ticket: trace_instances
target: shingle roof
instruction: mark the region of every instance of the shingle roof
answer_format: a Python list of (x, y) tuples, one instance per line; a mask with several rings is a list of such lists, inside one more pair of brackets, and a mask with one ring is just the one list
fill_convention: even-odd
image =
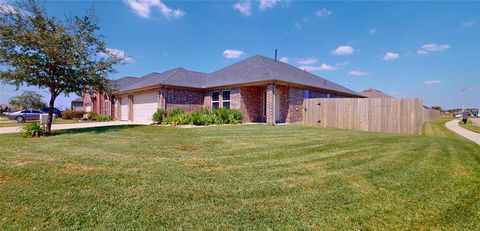
[(138, 81), (138, 79), (140, 78), (127, 76), (125, 77), (112, 81), (116, 86), (120, 90), (121, 90), (129, 86)]
[(361, 94), (368, 98), (395, 98), (382, 92), (378, 90), (371, 88), (370, 88), (361, 92)]
[(165, 85), (198, 88), (208, 88), (250, 83), (272, 81), (277, 81), (317, 88), (359, 96), (363, 96), (361, 94), (349, 89), (285, 63), (278, 61), (259, 55), (255, 55), (242, 61), (233, 64), (212, 73), (205, 73), (190, 71), (183, 68), (177, 68), (160, 73), (152, 73), (140, 78), (129, 77), (128, 84), (118, 84), (120, 91), (128, 91), (150, 86), (161, 85)]
[(339, 85), (320, 77), (283, 62), (278, 61), (259, 55), (257, 55), (234, 64), (212, 73), (212, 77), (208, 83), (208, 87), (227, 85), (231, 85), (243, 83), (269, 81), (278, 81), (318, 88), (355, 95), (361, 96), (359, 93)]

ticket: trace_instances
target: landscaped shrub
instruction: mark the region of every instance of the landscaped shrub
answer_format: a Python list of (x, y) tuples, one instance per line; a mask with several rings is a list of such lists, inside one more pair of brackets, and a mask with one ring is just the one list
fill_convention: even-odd
[(168, 112), (168, 117), (174, 117), (185, 113), (183, 109), (179, 108), (176, 108)]
[(218, 119), (216, 115), (205, 109), (201, 109), (203, 110), (199, 110), (191, 112), (187, 114), (186, 115), (186, 119), (188, 123), (188, 124), (195, 125), (208, 125), (218, 123)]
[(39, 137), (45, 134), (45, 126), (43, 125), (41, 125), (37, 122), (31, 122), (33, 123), (28, 123), (23, 126), (20, 131), (24, 137)]
[(61, 113), (62, 120), (63, 119), (81, 119), (83, 116), (85, 112), (81, 111), (68, 110)]
[(108, 115), (97, 115), (94, 119), (99, 122), (110, 121), (112, 120), (112, 117)]
[(174, 109), (168, 113), (167, 117), (163, 118), (162, 124), (175, 126), (178, 125), (198, 125), (225, 124), (236, 124), (240, 123), (243, 119), (243, 115), (241, 111), (223, 108), (211, 111), (204, 109), (193, 111), (188, 113), (184, 113), (182, 109)]
[(221, 124), (236, 124), (240, 123), (243, 119), (243, 115), (241, 111), (236, 110), (232, 109), (221, 108), (213, 110), (213, 112), (217, 117), (220, 121)]
[(98, 113), (94, 112), (90, 111), (92, 112), (88, 112), (83, 115), (82, 119), (85, 120), (94, 120), (98, 115)]
[(162, 123), (167, 114), (165, 110), (163, 109), (157, 109), (157, 111), (153, 114), (152, 119), (154, 122), (158, 123)]
[(238, 110), (233, 109), (229, 111), (231, 112), (230, 113), (228, 117), (228, 124), (236, 124), (241, 123), (244, 117), (242, 112)]

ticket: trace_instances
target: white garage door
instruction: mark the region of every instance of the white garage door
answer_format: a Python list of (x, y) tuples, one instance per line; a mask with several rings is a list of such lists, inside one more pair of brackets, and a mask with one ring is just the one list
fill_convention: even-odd
[(152, 116), (154, 112), (156, 112), (158, 106), (157, 97), (158, 93), (152, 93), (148, 94), (136, 95), (134, 96), (133, 111), (133, 121), (139, 122), (150, 123), (152, 122)]
[(120, 116), (120, 120), (128, 120), (128, 97), (123, 97), (122, 99), (121, 97)]

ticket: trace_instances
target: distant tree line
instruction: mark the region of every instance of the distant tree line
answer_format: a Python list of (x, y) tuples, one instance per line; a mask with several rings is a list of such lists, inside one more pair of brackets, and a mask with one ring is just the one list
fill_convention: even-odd
[(14, 107), (12, 108), (19, 109), (41, 109), (47, 106), (45, 102), (43, 102), (42, 98), (44, 97), (38, 93), (31, 91), (24, 91), (21, 95), (13, 97), (9, 100), (9, 104)]

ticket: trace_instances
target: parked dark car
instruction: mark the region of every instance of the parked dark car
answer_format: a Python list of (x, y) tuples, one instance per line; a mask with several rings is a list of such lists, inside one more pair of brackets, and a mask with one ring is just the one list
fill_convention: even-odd
[[(54, 113), (57, 118), (61, 118), (61, 111), (59, 109), (55, 108), (54, 107), (53, 115)], [(47, 107), (43, 108), (40, 110), (44, 113), (47, 113), (48, 115), (49, 111), (49, 108)]]
[(23, 110), (11, 113), (7, 113), (5, 114), (9, 119), (16, 120), (19, 122), (23, 122), (27, 120), (39, 120), (40, 115), (43, 114), (45, 114), (40, 110), (33, 109), (29, 109), (27, 110)]

